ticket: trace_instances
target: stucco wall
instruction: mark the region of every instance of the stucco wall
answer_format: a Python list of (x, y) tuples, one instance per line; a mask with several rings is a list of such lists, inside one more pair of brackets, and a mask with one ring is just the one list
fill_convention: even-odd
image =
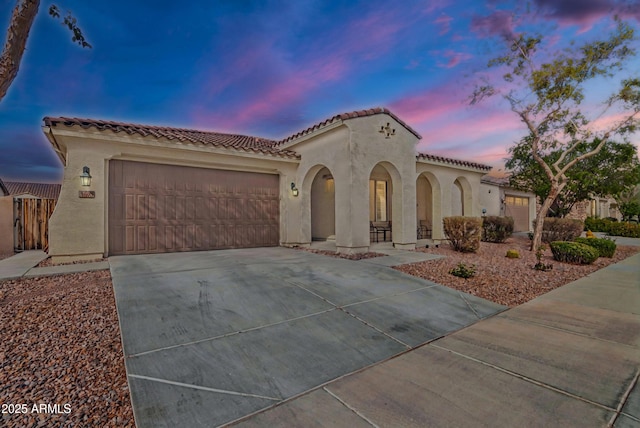
[(10, 254), (14, 252), (13, 220), (13, 196), (0, 196), (0, 254)]
[(497, 185), (485, 183), (481, 183), (479, 196), (481, 209), (486, 209), (486, 216), (499, 216), (504, 215), (501, 202), (501, 188)]
[(335, 237), (335, 195), (334, 180), (327, 168), (323, 168), (316, 176), (313, 182), (311, 190), (311, 211), (312, 239), (325, 240), (330, 237)]
[[(429, 181), (432, 193), (433, 215), (432, 225), (433, 229), (433, 240), (445, 239), (442, 227), (442, 218), (460, 213), (462, 207), (465, 216), (473, 216), (478, 217), (482, 215), (480, 197), (480, 179), (485, 173), (463, 166), (444, 164), (419, 160), (416, 166), (417, 177), (426, 177)], [(423, 194), (419, 194), (418, 198), (424, 198)], [(453, 191), (454, 185), (458, 190)], [(460, 187), (463, 191), (460, 196)], [(459, 187), (455, 184), (457, 179)]]
[[(117, 159), (212, 168), (231, 169), (278, 174), (280, 178), (281, 201), (280, 208), (281, 225), (280, 230), (282, 244), (290, 240), (291, 230), (299, 226), (299, 216), (293, 211), (296, 205), (288, 202), (295, 199), (291, 193), (290, 183), (295, 181), (296, 162), (252, 154), (231, 155), (222, 153), (214, 153), (201, 146), (179, 146), (171, 142), (160, 142), (151, 137), (136, 137), (108, 132), (56, 130), (56, 139), (67, 151), (67, 159), (60, 196), (49, 224), (50, 254), (55, 260), (93, 258), (108, 254), (108, 160)], [(84, 166), (89, 166), (92, 177), (91, 187), (81, 187), (79, 177)], [(95, 199), (79, 198), (79, 190), (95, 191)]]

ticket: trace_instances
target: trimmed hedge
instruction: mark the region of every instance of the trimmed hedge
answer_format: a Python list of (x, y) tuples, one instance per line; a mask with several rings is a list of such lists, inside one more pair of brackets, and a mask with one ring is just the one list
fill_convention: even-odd
[(464, 252), (475, 252), (479, 249), (482, 230), (482, 219), (478, 217), (473, 217), (456, 216), (452, 217), (447, 217), (443, 218), (443, 226), (444, 232), (451, 245), (455, 251)]
[(588, 245), (598, 250), (599, 256), (604, 257), (611, 258), (615, 253), (616, 248), (616, 244), (613, 240), (604, 238), (585, 238), (579, 237), (574, 240), (577, 242)]
[(542, 236), (542, 242), (549, 243), (556, 241), (571, 241), (580, 236), (583, 230), (584, 226), (582, 221), (576, 219), (560, 218), (547, 217), (544, 220)]
[(598, 250), (588, 245), (577, 242), (560, 241), (550, 242), (550, 245), (554, 260), (561, 262), (576, 264), (592, 264), (599, 256)]
[(635, 238), (640, 238), (640, 225), (632, 222), (623, 222), (613, 221), (607, 218), (600, 218), (588, 217), (585, 221), (585, 230), (590, 230), (593, 232), (604, 232), (612, 236), (630, 237)]
[(514, 226), (514, 221), (512, 217), (489, 216), (483, 217), (482, 228), (482, 242), (502, 243), (513, 234)]

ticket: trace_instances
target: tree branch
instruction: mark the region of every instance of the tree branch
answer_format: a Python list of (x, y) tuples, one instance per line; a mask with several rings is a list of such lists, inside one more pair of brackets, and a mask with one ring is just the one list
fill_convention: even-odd
[(16, 76), (17, 76), (19, 68), (26, 45), (27, 39), (34, 20), (38, 12), (40, 0), (21, 0), (16, 5), (13, 11), (9, 27), (7, 33), (7, 38), (0, 59), (0, 101), (3, 99)]

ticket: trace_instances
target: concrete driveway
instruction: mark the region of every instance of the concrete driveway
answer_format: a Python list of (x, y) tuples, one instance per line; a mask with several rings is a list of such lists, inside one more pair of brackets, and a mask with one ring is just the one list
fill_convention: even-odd
[(383, 361), (504, 310), (502, 306), (408, 275), (376, 263), (338, 259), (285, 248), (250, 249), (154, 255), (110, 257), (110, 261), (134, 411), (138, 427), (182, 426), (188, 427), (221, 425), (266, 408), (348, 374)]

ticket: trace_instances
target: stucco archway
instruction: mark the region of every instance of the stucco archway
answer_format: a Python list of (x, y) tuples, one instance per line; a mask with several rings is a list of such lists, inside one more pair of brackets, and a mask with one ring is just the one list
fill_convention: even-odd
[(440, 183), (436, 176), (430, 172), (424, 172), (420, 174), (416, 180), (416, 213), (417, 225), (421, 226), (421, 220), (431, 229), (430, 237), (433, 239), (439, 239), (442, 235), (442, 200)]
[[(310, 168), (305, 175), (300, 186), (301, 210), (300, 226), (301, 228), (300, 243), (306, 244), (310, 244), (313, 238), (321, 239), (334, 238), (336, 233), (335, 228), (335, 185), (334, 176), (329, 168), (322, 164), (317, 164)], [(332, 218), (321, 221), (322, 212), (327, 212), (321, 206), (322, 202), (331, 201), (332, 209), (330, 209)], [(321, 192), (322, 181), (327, 182), (330, 177), (332, 183), (330, 192)], [(314, 232), (327, 236), (313, 236)], [(313, 220), (315, 216), (316, 222), (314, 227)], [(330, 234), (327, 232), (332, 229)]]
[(335, 240), (336, 229), (335, 225), (336, 215), (335, 192), (335, 184), (333, 175), (329, 169), (325, 167), (317, 172), (314, 178), (310, 189), (311, 205), (310, 210), (311, 236), (312, 240)]
[(403, 193), (402, 178), (396, 166), (389, 162), (383, 161), (374, 165), (369, 174), (369, 195), (368, 199), (369, 203), (369, 222), (390, 222), (392, 229), (395, 233), (389, 233), (388, 240), (396, 241), (395, 236), (399, 235), (404, 226), (403, 217)]
[(452, 215), (457, 216), (472, 216), (473, 198), (472, 189), (470, 184), (466, 177), (458, 176), (452, 185), (451, 208)]

